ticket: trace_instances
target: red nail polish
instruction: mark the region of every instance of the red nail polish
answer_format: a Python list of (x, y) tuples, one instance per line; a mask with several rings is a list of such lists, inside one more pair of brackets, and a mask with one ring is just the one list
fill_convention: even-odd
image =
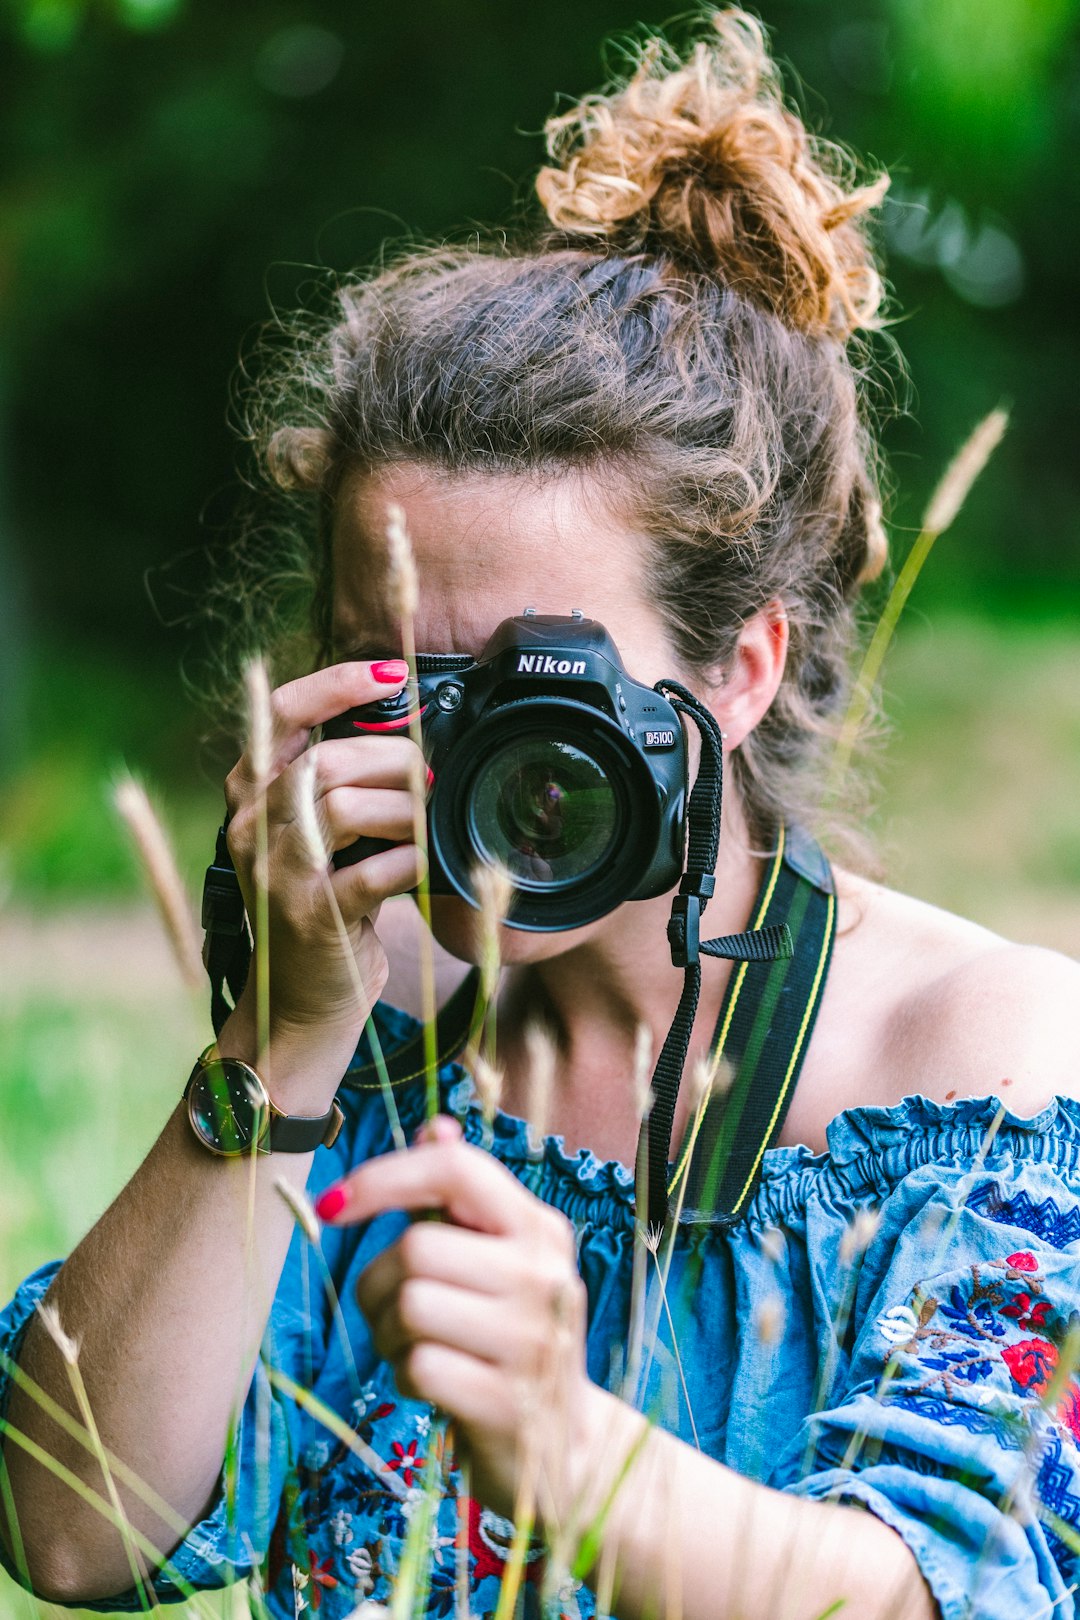
[(338, 1184), (325, 1190), (315, 1201), (315, 1212), (320, 1221), (326, 1222), (332, 1219), (341, 1212), (347, 1200), (345, 1190)]
[(428, 792), (430, 792), (435, 780), (434, 772), (428, 765), (426, 768), (426, 787)]
[(409, 672), (407, 661), (403, 659), (391, 659), (374, 662), (371, 666), (371, 674), (376, 681), (386, 684), (397, 684), (406, 680)]

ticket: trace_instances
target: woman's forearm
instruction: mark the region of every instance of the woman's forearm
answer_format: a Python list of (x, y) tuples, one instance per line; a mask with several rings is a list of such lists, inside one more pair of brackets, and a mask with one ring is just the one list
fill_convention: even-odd
[[(139, 1171), (61, 1268), (47, 1298), (78, 1347), (78, 1366), (102, 1442), (188, 1524), (201, 1518), (217, 1487), (230, 1424), (243, 1400), (292, 1233), (293, 1218), (273, 1186), (281, 1174), (302, 1187), (311, 1164), (310, 1154), (264, 1155), (234, 1161), (216, 1157), (200, 1146), (179, 1106)], [(8, 1435), (3, 1449), (30, 1575), (42, 1593), (68, 1599), (111, 1596), (133, 1584), (129, 1557), (116, 1530)], [(347, 1057), (335, 1052), (307, 1053), (303, 1063), (278, 1049), (273, 1068), (275, 1102), (289, 1113), (325, 1112)], [(71, 1439), (25, 1390), (14, 1388), (8, 1422), (101, 1495), (107, 1494), (103, 1474), (92, 1453)], [(21, 1370), (73, 1416), (80, 1418), (69, 1369), (40, 1319), (30, 1325), (19, 1360)], [(135, 1494), (121, 1488), (122, 1506), (133, 1527), (164, 1553), (181, 1537)], [(225, 1032), (224, 1054), (249, 1058), (244, 1041)]]
[(610, 1582), (613, 1612), (625, 1620), (671, 1613), (695, 1620), (816, 1620), (843, 1599), (842, 1612), (866, 1620), (937, 1620), (939, 1612), (914, 1559), (898, 1535), (878, 1519), (853, 1507), (798, 1498), (749, 1480), (657, 1428), (643, 1434), (646, 1419), (617, 1398), (598, 1389), (590, 1462), (575, 1515), (577, 1536), (606, 1507), (599, 1556), (588, 1578), (600, 1591)]

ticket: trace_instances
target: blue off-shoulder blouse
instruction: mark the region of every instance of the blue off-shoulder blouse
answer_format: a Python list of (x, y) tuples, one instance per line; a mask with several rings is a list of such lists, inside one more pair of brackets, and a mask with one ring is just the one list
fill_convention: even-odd
[[(651, 1262), (643, 1307), (631, 1323), (634, 1217), (631, 1173), (550, 1138), (534, 1146), (524, 1123), (502, 1115), (487, 1129), (465, 1071), (451, 1063), (439, 1072), (443, 1106), (535, 1193), (572, 1220), (589, 1301), (588, 1364), (593, 1380), (620, 1390), (638, 1373), (632, 1397), (664, 1426), (736, 1471), (783, 1492), (862, 1505), (904, 1538), (947, 1620), (1076, 1619), (1074, 1584), (1080, 1571), (1080, 1381), (1061, 1377), (1080, 1317), (1080, 1102), (1060, 1096), (1033, 1119), (1009, 1114), (994, 1097), (942, 1105), (915, 1095), (893, 1107), (848, 1109), (830, 1124), (825, 1155), (800, 1146), (770, 1149), (753, 1203), (734, 1227), (694, 1219), (677, 1228), (665, 1310)], [(471, 1613), (494, 1611), (512, 1526), (467, 1498), (433, 1410), (400, 1396), (354, 1302), (358, 1274), (404, 1228), (405, 1216), (388, 1214), (363, 1227), (325, 1230), (319, 1252), (297, 1231), (217, 1504), (172, 1553), (153, 1583), (164, 1601), (259, 1572), (272, 1614), (343, 1620), (362, 1599), (389, 1597), (430, 1457), (438, 1457), (445, 1491), (430, 1530), (429, 1615), (452, 1615), (458, 1541), (467, 1538)], [(378, 1091), (344, 1094), (346, 1124), (333, 1148), (317, 1152), (308, 1189), (314, 1194), (393, 1141)], [(26, 1324), (57, 1268), (51, 1264), (29, 1277), (0, 1318), (0, 1350), (16, 1359)], [(553, 1612), (588, 1620), (596, 1607), (589, 1587), (566, 1579)], [(382, 1005), (376, 1023), (387, 1050), (416, 1034), (413, 1019)], [(306, 1388), (341, 1421), (333, 1429), (293, 1397), (280, 1375)], [(407, 1132), (423, 1118), (423, 1086), (413, 1084), (398, 1095)], [(526, 1591), (533, 1613), (543, 1578), (543, 1549), (530, 1548)], [(137, 1606), (130, 1592), (89, 1606), (107, 1610)]]

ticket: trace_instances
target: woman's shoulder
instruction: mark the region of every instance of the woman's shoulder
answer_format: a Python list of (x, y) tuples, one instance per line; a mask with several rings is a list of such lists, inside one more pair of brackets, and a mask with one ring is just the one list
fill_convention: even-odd
[(1055, 1094), (1080, 1097), (1080, 963), (1054, 950), (1011, 941), (978, 924), (916, 898), (846, 872), (837, 874), (839, 909), (835, 970), (837, 1001), (853, 1011), (861, 1004), (868, 1012), (877, 1056), (874, 1100), (887, 1105), (914, 1091), (942, 1103), (973, 1096), (998, 1095), (1014, 1114), (1037, 1114)]

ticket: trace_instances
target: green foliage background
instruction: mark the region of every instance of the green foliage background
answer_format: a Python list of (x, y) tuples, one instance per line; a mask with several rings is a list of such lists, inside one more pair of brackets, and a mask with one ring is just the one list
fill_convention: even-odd
[[(254, 0), (240, 7), (196, 0), (7, 0), (0, 11), (0, 531), (7, 755), (26, 749), (41, 726), (12, 667), (42, 637), (56, 659), (75, 643), (103, 649), (111, 664), (173, 669), (179, 650), (177, 582), (198, 584), (201, 551), (219, 546), (235, 497), (235, 450), (226, 422), (228, 378), (270, 305), (287, 308), (317, 266), (342, 270), (371, 260), (388, 234), (434, 236), (505, 218), (516, 199), (528, 198), (546, 113), (602, 78), (601, 40), (666, 18), (617, 0), (556, 0), (523, 9), (488, 0), (420, 0), (401, 8), (344, 0)], [(773, 0), (766, 15), (779, 54), (802, 78), (801, 100), (811, 123), (895, 174), (883, 233), (915, 395), (913, 413), (886, 432), (900, 491), (894, 515), (899, 534), (911, 523), (941, 462), (974, 420), (1004, 398), (1016, 424), (964, 530), (938, 559), (924, 590), (949, 603), (1047, 612), (1080, 601), (1080, 536), (1072, 479), (1077, 351), (1080, 83), (1077, 0), (796, 0)]]
[[(529, 197), (544, 117), (619, 66), (604, 38), (666, 21), (623, 0), (554, 0), (529, 8), (494, 0), (419, 0), (400, 8), (329, 0), (0, 0), (0, 1297), (35, 1263), (69, 1248), (144, 1154), (206, 1032), (206, 1010), (185, 1000), (141, 915), (115, 908), (139, 893), (139, 879), (107, 804), (110, 775), (126, 762), (160, 788), (194, 887), (216, 822), (222, 760), (199, 743), (204, 724), (179, 678), (189, 643), (181, 620), (227, 534), (239, 491), (236, 444), (228, 425), (230, 378), (273, 308), (288, 309), (320, 273), (371, 262), (385, 238), (435, 237), (502, 220)], [(1080, 953), (1080, 532), (1076, 496), (1080, 177), (1080, 0), (772, 0), (764, 16), (809, 122), (894, 173), (882, 235), (912, 387), (910, 410), (884, 427), (897, 491), (890, 522), (897, 559), (906, 551), (933, 480), (974, 422), (1001, 401), (1013, 410), (1010, 434), (920, 582), (886, 679), (895, 734), (886, 759), (881, 830), (890, 880), (1010, 933)], [(0, 1581), (0, 1615), (32, 1608)]]

